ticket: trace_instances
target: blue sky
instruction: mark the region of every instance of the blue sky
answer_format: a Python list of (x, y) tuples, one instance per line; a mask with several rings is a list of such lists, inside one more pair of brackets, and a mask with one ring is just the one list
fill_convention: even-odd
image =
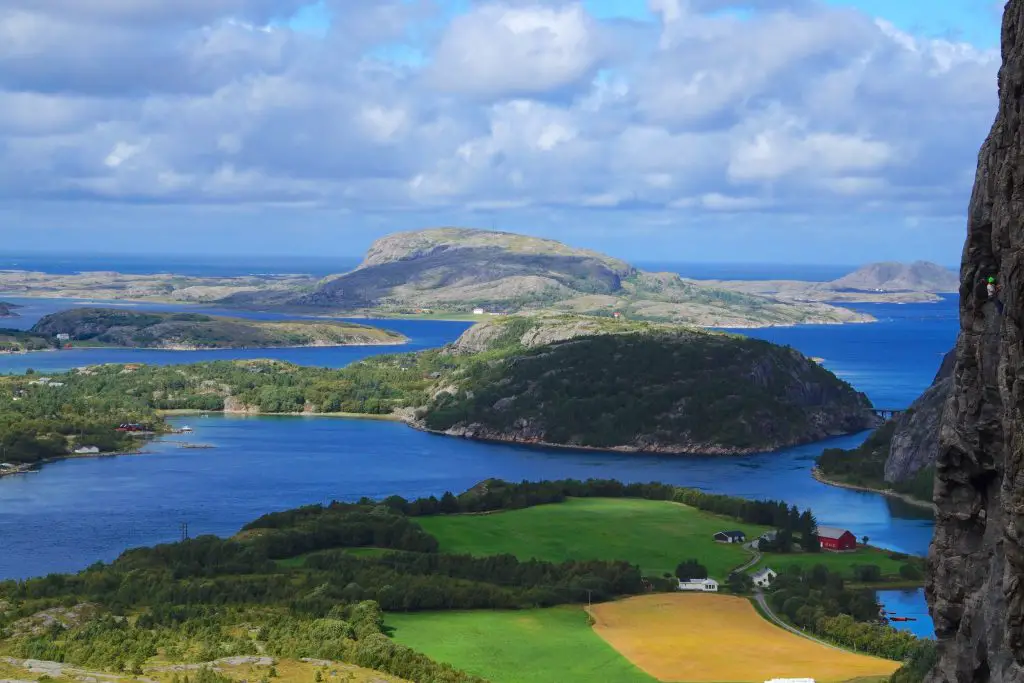
[(880, 259), (958, 261), (977, 151), (994, 115), (1000, 9), (990, 0), (751, 0), (747, 3), (722, 0), (439, 0), (382, 0), (370, 4), (348, 0), (158, 0), (128, 11), (103, 0), (54, 0), (44, 8), (28, 0), (16, 0), (0, 12), (0, 32), (21, 38), (0, 51), (0, 230), (3, 250), (326, 255), (359, 255), (374, 238), (390, 232), (452, 223), (547, 236), (638, 260), (856, 263)]

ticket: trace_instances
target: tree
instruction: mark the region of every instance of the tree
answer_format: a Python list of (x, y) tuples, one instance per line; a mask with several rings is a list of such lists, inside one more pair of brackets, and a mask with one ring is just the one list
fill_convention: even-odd
[(911, 581), (921, 580), (923, 574), (919, 567), (908, 563), (900, 566), (899, 573), (902, 578)]
[(728, 587), (731, 592), (737, 594), (745, 594), (750, 592), (753, 587), (753, 580), (748, 574), (740, 572), (733, 572), (728, 576), (727, 583)]
[(694, 559), (688, 559), (679, 564), (676, 568), (675, 573), (676, 577), (681, 581), (686, 581), (704, 579), (708, 578), (708, 573), (706, 568)]
[(869, 537), (865, 535), (866, 536), (862, 536), (861, 541), (862, 545), (867, 546), (869, 542)]

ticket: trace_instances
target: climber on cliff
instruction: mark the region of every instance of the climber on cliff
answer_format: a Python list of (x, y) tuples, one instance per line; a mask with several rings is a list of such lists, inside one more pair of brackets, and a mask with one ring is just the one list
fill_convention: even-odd
[(996, 305), (998, 313), (1001, 315), (1003, 311), (1003, 303), (998, 296), (1000, 288), (996, 281), (995, 277), (991, 276), (987, 278), (986, 290), (989, 299), (993, 301)]

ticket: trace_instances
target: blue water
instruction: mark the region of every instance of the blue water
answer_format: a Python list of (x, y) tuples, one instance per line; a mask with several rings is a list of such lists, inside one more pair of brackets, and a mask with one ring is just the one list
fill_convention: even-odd
[[(570, 452), (479, 443), (428, 435), (389, 422), (312, 418), (210, 416), (186, 419), (196, 432), (152, 444), (141, 456), (66, 461), (46, 466), (38, 473), (0, 479), (0, 579), (78, 570), (97, 560), (113, 560), (124, 548), (174, 540), (180, 523), (186, 520), (192, 533), (230, 534), (261, 513), (319, 501), (397, 494), (410, 497), (462, 490), (491, 475), (513, 480), (573, 477), (609, 477), (630, 481), (661, 481), (753, 498), (776, 497), (813, 510), (821, 523), (845, 527), (885, 548), (924, 555), (934, 526), (928, 512), (880, 496), (821, 485), (809, 475), (815, 457), (827, 446), (854, 447), (864, 434), (762, 455), (737, 458), (683, 458)], [(823, 358), (826, 366), (864, 392), (880, 407), (905, 407), (929, 385), (943, 353), (955, 343), (958, 316), (954, 299), (935, 304), (865, 305), (857, 307), (879, 317), (880, 323), (837, 326), (806, 326), (742, 331)], [(457, 337), (468, 324), (427, 321), (386, 321), (385, 325), (411, 336), (410, 346), (280, 350), (289, 361), (336, 367), (368, 354), (440, 345)], [(60, 352), (0, 358), (0, 371), (23, 371), (14, 365), (30, 358), (33, 366), (45, 370), (44, 357), (62, 358), (52, 368), (113, 361), (194, 362), (206, 352), (155, 352), (83, 349), (81, 359)], [(886, 599), (901, 600), (905, 614), (916, 609), (922, 620), (901, 625), (921, 633), (931, 633), (921, 590)], [(26, 326), (37, 316), (70, 304), (66, 301), (22, 300), (29, 303), (19, 324)], [(275, 352), (210, 352), (219, 357), (278, 357)], [(185, 439), (215, 446), (209, 450), (180, 449), (177, 442)], [(146, 310), (173, 310), (181, 307), (144, 304)]]
[(0, 270), (16, 270), (42, 272), (61, 275), (101, 271), (138, 275), (169, 273), (200, 277), (232, 277), (254, 275), (299, 274), (321, 276), (345, 272), (354, 268), (362, 259), (358, 256), (346, 256), (325, 258), (293, 256), (235, 257), (223, 254), (205, 257), (201, 255), (171, 255), (149, 256), (116, 254), (0, 253)]
[(915, 589), (913, 590), (898, 590), (878, 591), (877, 595), (880, 603), (890, 615), (912, 618), (916, 621), (908, 622), (892, 622), (892, 625), (902, 630), (908, 630), (921, 637), (934, 637), (934, 626), (933, 621), (928, 613), (926, 604), (923, 598), (923, 589)]
[[(112, 363), (139, 363), (167, 365), (234, 359), (270, 358), (307, 366), (337, 368), (367, 357), (383, 353), (414, 351), (438, 347), (456, 338), (472, 324), (468, 322), (392, 320), (370, 320), (360, 319), (353, 322), (373, 325), (402, 333), (410, 339), (409, 343), (398, 346), (354, 346), (266, 349), (239, 349), (180, 351), (137, 349), (75, 349), (14, 355), (0, 355), (0, 374), (22, 374), (28, 369), (48, 373), (65, 371), (81, 366)], [(0, 326), (24, 330), (28, 329), (43, 316), (70, 308), (93, 305), (122, 307), (140, 311), (188, 311), (263, 320), (293, 319), (307, 317), (274, 313), (226, 310), (222, 308), (176, 304), (145, 303), (131, 304), (94, 300), (13, 298), (6, 296), (5, 301), (23, 306), (17, 310), (20, 317), (0, 320)]]

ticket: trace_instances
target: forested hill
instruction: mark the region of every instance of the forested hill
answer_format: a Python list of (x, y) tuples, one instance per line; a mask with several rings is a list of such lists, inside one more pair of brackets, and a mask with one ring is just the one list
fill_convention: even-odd
[(398, 416), (416, 426), (453, 435), (528, 443), (671, 453), (746, 453), (764, 451), (864, 429), (876, 423), (867, 398), (817, 364), (791, 349), (743, 337), (654, 324), (571, 317), (535, 318), (511, 316), (475, 326), (450, 347), (414, 353), (377, 356), (335, 371), (268, 361), (217, 362), (173, 367), (103, 366), (61, 375), (59, 387), (32, 386), (29, 378), (0, 378), (0, 413), (16, 416), (12, 430), (41, 420), (35, 434), (62, 430), (61, 406), (74, 405), (78, 414), (110, 414), (105, 424), (116, 424), (117, 410), (144, 415), (156, 410), (183, 409), (259, 413), (354, 413)]
[(49, 339), (64, 333), (73, 341), (125, 347), (166, 348), (260, 348), (294, 346), (319, 346), (365, 344), (399, 344), (408, 340), (398, 333), (353, 323), (305, 320), (295, 321), (258, 321), (209, 316), (204, 314), (139, 312), (101, 308), (80, 308), (52, 314), (41, 319), (30, 331), (35, 335)]

